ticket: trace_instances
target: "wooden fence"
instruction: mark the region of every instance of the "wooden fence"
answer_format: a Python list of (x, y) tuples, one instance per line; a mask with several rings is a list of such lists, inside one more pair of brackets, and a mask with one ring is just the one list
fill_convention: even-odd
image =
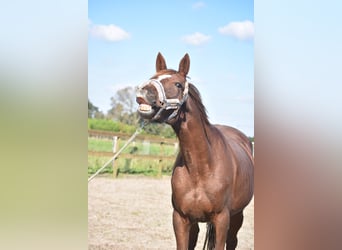
[[(178, 140), (176, 139), (157, 137), (159, 136), (143, 135), (139, 135), (134, 139), (133, 143), (141, 141), (144, 144), (150, 145), (150, 143), (156, 144), (160, 144), (160, 154), (156, 155), (148, 152), (136, 153), (138, 152), (124, 153), (120, 154), (113, 162), (112, 169), (113, 167), (113, 178), (117, 177), (119, 170), (117, 164), (115, 164), (115, 160), (119, 158), (126, 159), (139, 159), (154, 160), (158, 160), (160, 164), (158, 164), (158, 175), (161, 175), (163, 166), (165, 161), (171, 161), (175, 160), (178, 149)], [(92, 130), (88, 130), (88, 137), (94, 137), (100, 139), (108, 139), (113, 140), (113, 152), (103, 151), (96, 151), (88, 150), (88, 156), (103, 157), (112, 157), (118, 149), (119, 140), (127, 140), (131, 135), (123, 133), (119, 133), (107, 131)], [(173, 155), (166, 155), (164, 149), (165, 145), (174, 145), (174, 151)]]

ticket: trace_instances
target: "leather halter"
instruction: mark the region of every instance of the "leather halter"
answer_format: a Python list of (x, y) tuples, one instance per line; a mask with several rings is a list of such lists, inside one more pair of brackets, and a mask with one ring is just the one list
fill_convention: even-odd
[(171, 120), (173, 118), (177, 115), (179, 109), (187, 99), (188, 98), (189, 84), (186, 80), (185, 84), (182, 101), (177, 98), (174, 98), (170, 99), (166, 98), (165, 90), (161, 81), (164, 79), (171, 77), (171, 75), (162, 75), (155, 79), (151, 79), (146, 82), (145, 82), (138, 87), (139, 92), (142, 89), (146, 86), (150, 84), (154, 86), (158, 93), (158, 99), (160, 108), (157, 113), (156, 113), (152, 119), (152, 120), (156, 120), (160, 118), (161, 114), (164, 110), (168, 110), (172, 109), (175, 111), (165, 120), (167, 121)]

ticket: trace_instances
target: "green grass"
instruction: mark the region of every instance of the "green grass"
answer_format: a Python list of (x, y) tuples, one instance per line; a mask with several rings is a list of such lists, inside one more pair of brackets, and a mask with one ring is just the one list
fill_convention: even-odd
[(88, 138), (88, 150), (91, 151), (108, 152), (112, 152), (113, 142), (110, 140), (101, 140), (92, 138)]
[[(101, 157), (89, 156), (88, 154), (88, 175), (94, 174), (97, 170), (103, 166), (111, 157)], [(110, 164), (104, 169), (103, 169), (101, 173), (113, 173), (112, 164)]]

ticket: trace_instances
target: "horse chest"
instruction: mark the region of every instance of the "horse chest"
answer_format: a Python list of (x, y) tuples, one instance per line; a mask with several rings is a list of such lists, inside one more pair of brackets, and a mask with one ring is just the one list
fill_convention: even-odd
[(218, 208), (218, 204), (215, 200), (215, 195), (211, 192), (202, 187), (195, 187), (188, 183), (182, 183), (186, 185), (180, 186), (173, 186), (173, 204), (175, 209), (176, 209), (186, 216), (193, 220), (198, 221), (208, 221), (212, 215), (216, 212)]

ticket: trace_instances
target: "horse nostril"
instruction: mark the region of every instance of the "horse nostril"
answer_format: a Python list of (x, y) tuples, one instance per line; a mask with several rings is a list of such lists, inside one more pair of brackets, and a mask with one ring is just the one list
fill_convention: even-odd
[(136, 102), (139, 104), (145, 103), (145, 100), (141, 97), (136, 97)]

